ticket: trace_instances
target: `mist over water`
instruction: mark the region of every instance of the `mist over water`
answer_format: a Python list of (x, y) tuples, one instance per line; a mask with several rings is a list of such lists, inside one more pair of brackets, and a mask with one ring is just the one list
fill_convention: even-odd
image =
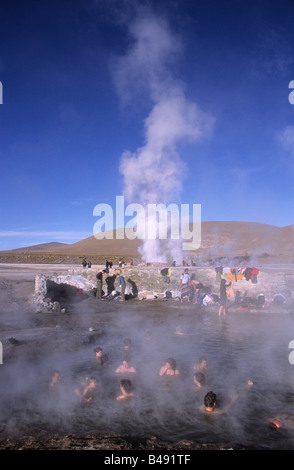
[[(11, 361), (1, 366), (1, 426), (3, 435), (37, 435), (41, 432), (62, 433), (108, 432), (145, 436), (156, 436), (164, 440), (176, 441), (186, 439), (205, 442), (240, 443), (254, 447), (293, 448), (293, 435), (269, 429), (267, 420), (283, 413), (292, 411), (294, 402), (293, 379), (294, 370), (288, 359), (288, 344), (293, 338), (292, 317), (288, 314), (275, 315), (257, 314), (228, 314), (225, 319), (212, 312), (196, 313), (189, 309), (178, 309), (173, 302), (163, 314), (149, 303), (145, 308), (131, 303), (119, 306), (101, 337), (93, 343), (73, 347), (73, 339), (69, 332), (61, 329), (58, 349), (56, 345), (56, 333), (50, 340), (44, 331), (44, 341), (47, 345), (39, 355), (29, 354), (19, 354)], [(126, 337), (132, 340), (132, 349), (127, 355), (137, 372), (130, 377), (135, 387), (135, 396), (126, 402), (118, 402), (120, 376), (114, 372), (125, 356), (123, 341)], [(222, 407), (232, 394), (238, 393), (238, 398), (226, 414), (219, 416), (207, 416), (199, 412), (205, 393), (211, 390), (215, 392)], [(97, 377), (98, 393), (92, 403), (80, 403), (74, 391), (89, 376)], [(193, 382), (194, 366), (203, 355), (208, 363), (205, 389), (198, 390)], [(180, 376), (159, 377), (159, 370), (169, 356), (175, 358)], [(94, 347), (100, 345), (110, 360), (106, 370), (98, 370), (94, 360)], [(61, 374), (60, 386), (55, 390), (49, 390), (50, 374), (56, 368)], [(82, 328), (87, 322), (87, 315), (81, 304), (80, 316)], [(248, 391), (246, 385), (249, 379), (255, 383)], [(179, 327), (185, 335), (176, 335)], [(75, 327), (72, 333), (78, 334), (79, 328)]]

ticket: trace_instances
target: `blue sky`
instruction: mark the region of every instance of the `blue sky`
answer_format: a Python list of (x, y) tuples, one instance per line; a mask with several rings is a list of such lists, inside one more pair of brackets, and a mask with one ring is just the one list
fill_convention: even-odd
[(52, 241), (72, 243), (92, 235), (95, 221), (93, 210), (97, 204), (104, 203), (115, 207), (116, 196), (126, 194), (126, 203), (167, 202), (201, 204), (202, 220), (252, 221), (281, 226), (293, 224), (294, 130), (294, 105), (289, 102), (289, 84), (294, 78), (294, 5), (292, 1), (230, 0), (181, 0), (143, 1), (55, 0), (23, 1), (11, 0), (0, 3), (0, 78), (3, 88), (3, 102), (0, 106), (1, 199), (0, 246), (2, 250)]

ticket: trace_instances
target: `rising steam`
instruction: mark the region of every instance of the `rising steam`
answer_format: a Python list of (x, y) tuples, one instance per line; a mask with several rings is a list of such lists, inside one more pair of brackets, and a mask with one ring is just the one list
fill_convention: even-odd
[[(200, 140), (211, 132), (214, 122), (212, 117), (199, 109), (197, 105), (186, 98), (183, 84), (179, 81), (174, 79), (170, 71), (170, 65), (182, 47), (179, 38), (171, 32), (169, 26), (165, 20), (146, 13), (137, 15), (135, 20), (129, 25), (129, 31), (132, 41), (132, 45), (126, 55), (118, 60), (114, 69), (114, 75), (118, 91), (124, 103), (132, 100), (132, 91), (135, 100), (138, 90), (145, 93), (146, 99), (150, 100), (151, 110), (144, 122), (144, 130), (145, 140), (144, 145), (134, 152), (126, 151), (121, 155), (120, 170), (123, 176), (123, 189), (124, 195), (129, 203), (138, 203), (145, 206), (149, 203), (166, 204), (177, 201), (182, 191), (182, 186), (187, 170), (187, 166), (177, 151), (177, 145), (182, 142), (190, 143)], [(162, 252), (158, 242), (145, 238), (141, 251), (142, 258), (146, 261), (162, 261)], [(170, 253), (173, 257), (173, 249), (178, 248), (174, 242), (169, 248)]]

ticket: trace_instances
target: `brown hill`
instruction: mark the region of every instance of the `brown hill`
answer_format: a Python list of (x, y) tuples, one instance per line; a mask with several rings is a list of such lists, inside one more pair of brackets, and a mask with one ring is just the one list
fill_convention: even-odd
[[(113, 234), (114, 238), (112, 239), (105, 238), (101, 240), (99, 240), (93, 236), (89, 237), (85, 239), (65, 247), (59, 247), (53, 250), (55, 253), (59, 252), (68, 253), (76, 255), (80, 255), (84, 254), (85, 256), (92, 255), (106, 255), (129, 256), (135, 257), (139, 256), (138, 248), (142, 244), (142, 240), (136, 239), (132, 240), (127, 237), (129, 236), (134, 232), (127, 228), (126, 236), (122, 239), (115, 239), (116, 233)], [(108, 236), (110, 232), (105, 232), (105, 236)]]
[(249, 255), (250, 257), (265, 255), (269, 255), (275, 257), (293, 256), (294, 229), (294, 225), (283, 227), (279, 227), (267, 224), (248, 222), (221, 222), (202, 222), (202, 236), (201, 251), (204, 253), (210, 253), (215, 256)]
[[(231, 258), (240, 256), (266, 260), (267, 257), (271, 261), (294, 262), (293, 246), (294, 238), (294, 225), (280, 227), (261, 223), (232, 221), (209, 221), (201, 223), (201, 247), (194, 253), (186, 253), (188, 260), (192, 255), (204, 259), (214, 259), (222, 257)], [(116, 231), (113, 239), (106, 239), (98, 240), (93, 236), (72, 244), (47, 244), (37, 245), (23, 249), (13, 250), (20, 260), (22, 251), (31, 259), (39, 253), (42, 260), (48, 254), (49, 258), (58, 262), (71, 261), (76, 262), (83, 257), (91, 258), (92, 262), (110, 257), (114, 260), (119, 257), (139, 259), (140, 255), (138, 250), (143, 240), (130, 239), (130, 229), (124, 239), (115, 239)], [(0, 252), (0, 259), (3, 263), (4, 252)]]
[[(215, 256), (222, 256), (243, 255), (259, 256), (267, 253), (272, 256), (289, 255), (293, 255), (294, 229), (294, 225), (283, 227), (279, 227), (260, 223), (207, 221), (201, 223), (201, 244), (200, 249), (195, 252)], [(73, 244), (56, 248), (54, 252), (67, 252), (73, 254), (111, 254), (125, 256), (138, 256), (138, 249), (143, 242), (137, 239), (131, 240), (126, 236), (123, 240), (111, 239), (106, 239), (98, 240), (93, 236)]]
[(67, 246), (68, 245), (63, 243), (57, 242), (50, 242), (48, 243), (37, 244), (35, 245), (19, 248), (17, 248), (10, 251), (14, 251), (23, 252), (32, 251), (38, 251), (38, 252), (42, 251), (49, 252), (57, 248), (62, 248)]

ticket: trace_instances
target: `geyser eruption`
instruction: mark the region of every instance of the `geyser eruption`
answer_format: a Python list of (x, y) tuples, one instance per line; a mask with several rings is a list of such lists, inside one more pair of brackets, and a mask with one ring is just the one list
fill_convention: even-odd
[[(131, 48), (126, 55), (117, 61), (115, 69), (116, 84), (123, 100), (131, 100), (131, 88), (139, 86), (142, 91), (147, 91), (147, 97), (151, 102), (152, 109), (144, 122), (145, 144), (134, 152), (126, 151), (122, 154), (120, 165), (124, 185), (123, 192), (128, 202), (134, 202), (145, 206), (150, 203), (157, 204), (168, 204), (177, 202), (182, 190), (182, 186), (187, 170), (187, 166), (177, 151), (177, 145), (181, 142), (197, 142), (210, 132), (214, 122), (212, 117), (199, 109), (197, 105), (186, 98), (183, 84), (172, 77), (168, 65), (182, 47), (178, 38), (171, 32), (167, 23), (164, 19), (156, 17), (149, 13), (143, 15), (139, 13), (129, 27), (129, 32), (133, 41)], [(166, 261), (166, 254), (175, 259), (182, 259), (181, 251), (182, 245), (180, 240), (170, 240), (150, 239), (145, 236), (141, 250), (142, 258), (146, 261)], [(145, 220), (145, 225), (151, 224), (150, 220)]]

